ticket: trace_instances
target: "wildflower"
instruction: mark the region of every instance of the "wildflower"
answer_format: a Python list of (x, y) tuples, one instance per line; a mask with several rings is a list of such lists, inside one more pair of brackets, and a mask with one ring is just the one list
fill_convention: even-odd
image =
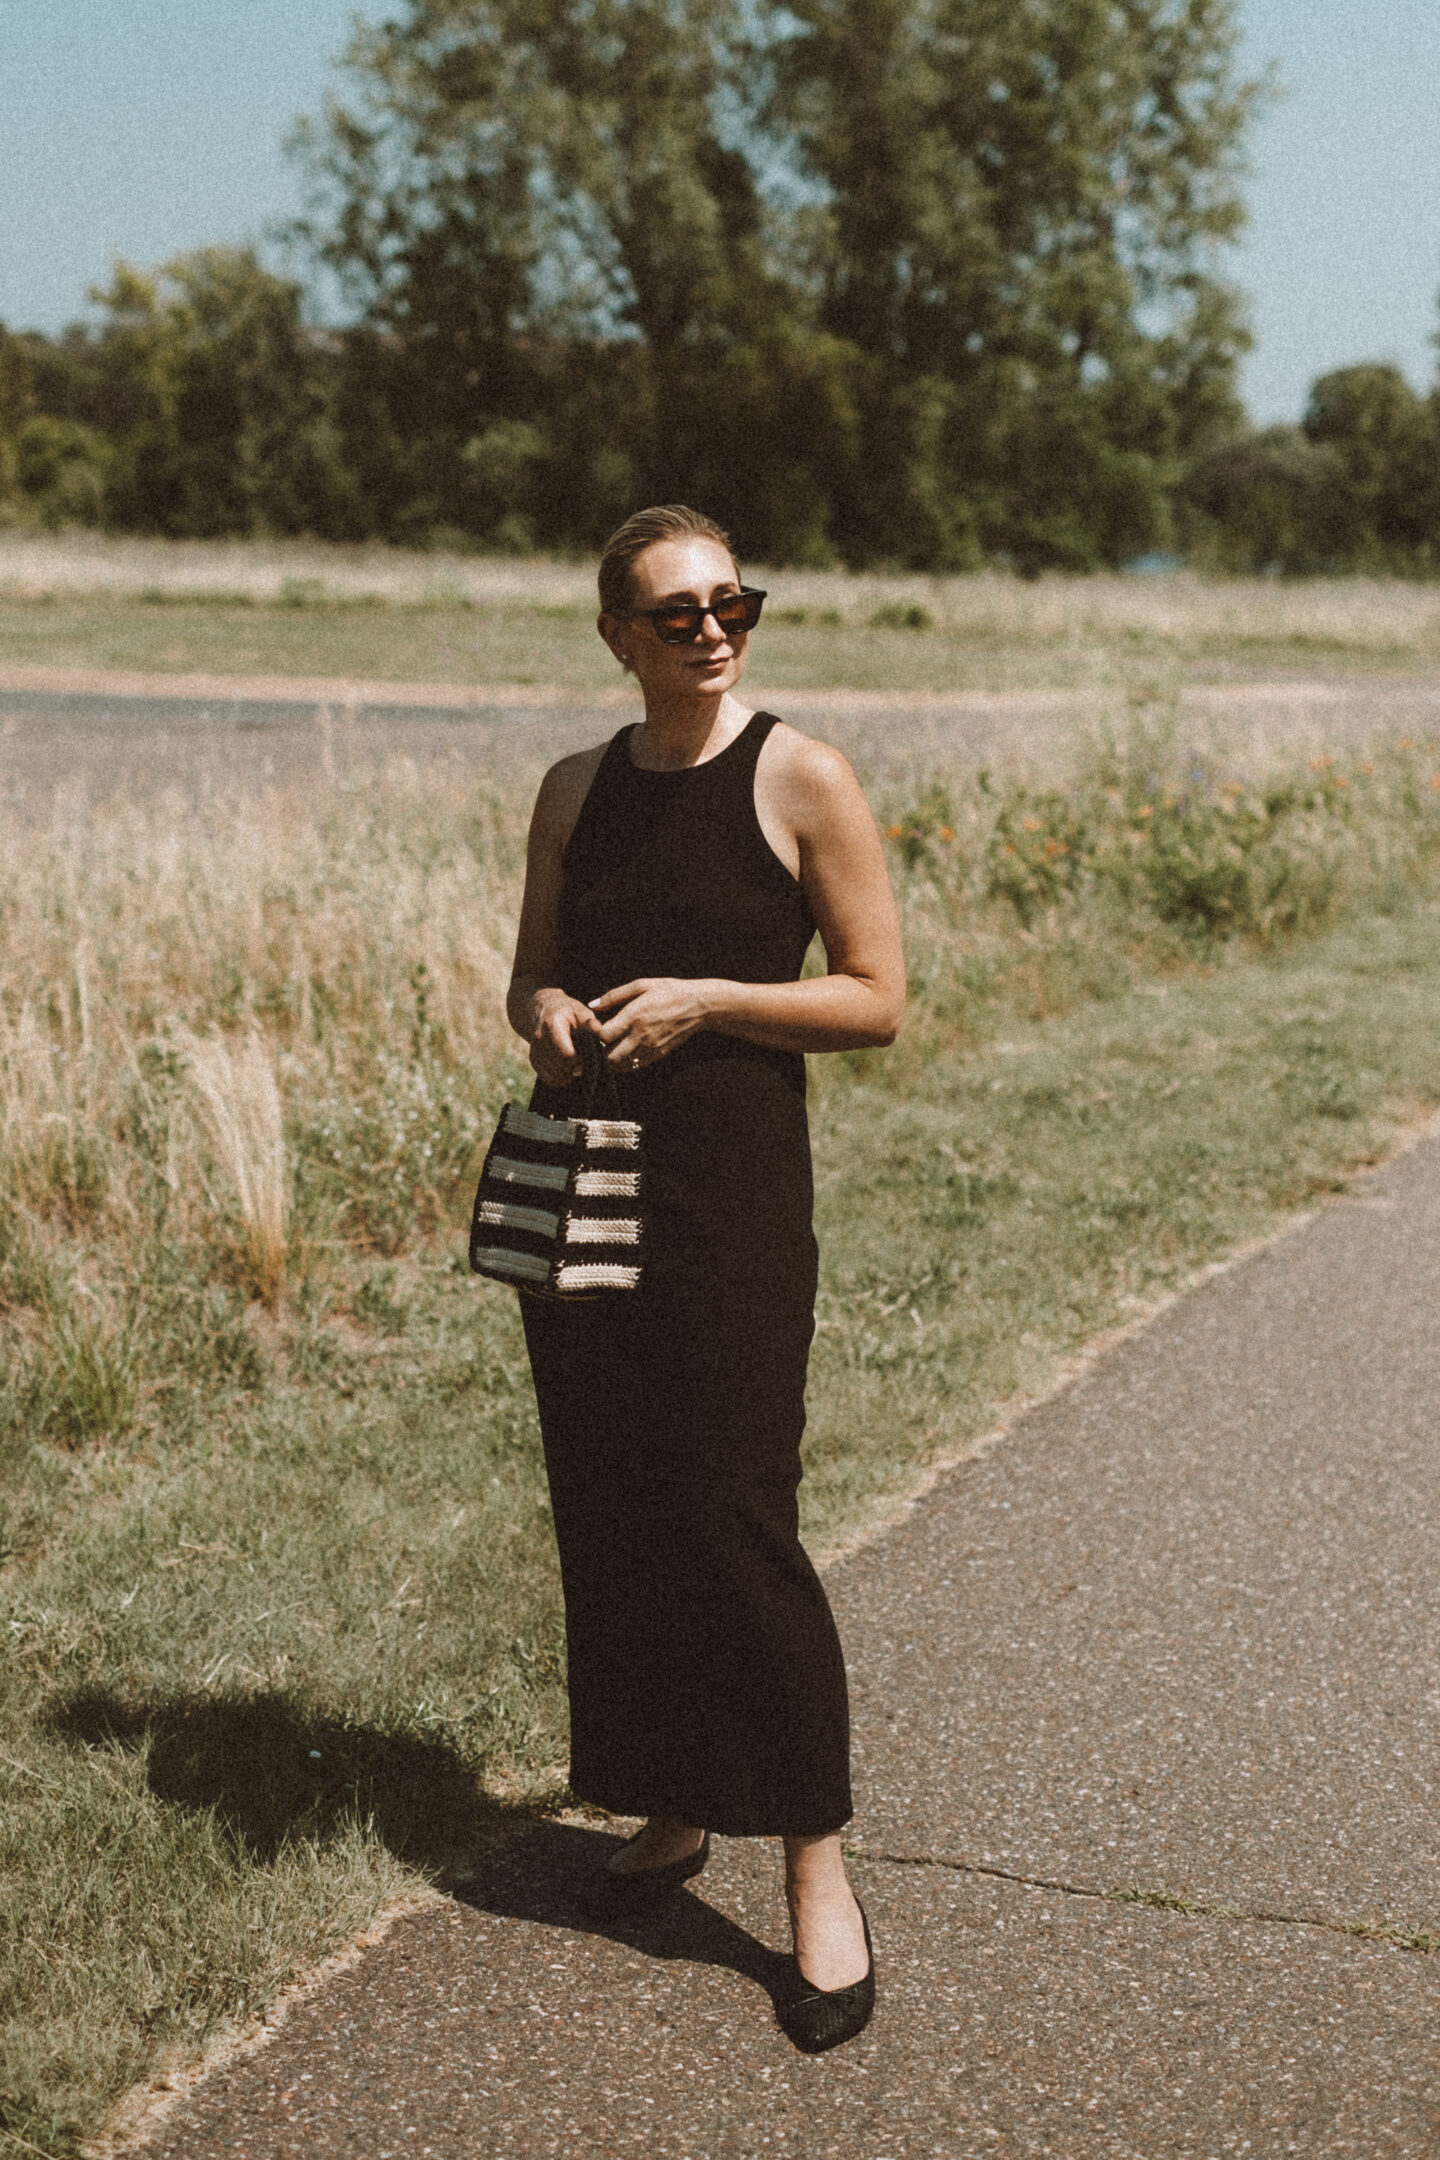
[(1067, 846), (1051, 836), (1046, 842), (1045, 849), (1046, 856), (1052, 859), (1069, 853)]
[(1322, 755), (1310, 760), (1310, 769), (1318, 773), (1326, 770), (1334, 762), (1329, 755)]
[(948, 842), (954, 839), (954, 833), (952, 828), (947, 825), (940, 828), (939, 837), (944, 841)]
[(1032, 816), (1027, 816), (1022, 821), (1022, 829), (1027, 832), (1038, 832), (1044, 828), (1041, 820)]
[(1153, 806), (1147, 804), (1139, 807), (1135, 813), (1138, 819), (1147, 819), (1153, 815)]
[(896, 839), (903, 836), (904, 828), (898, 824), (887, 827), (887, 836), (892, 839)]
[(1431, 776), (1430, 786), (1433, 790), (1440, 791), (1440, 774), (1436, 774)]

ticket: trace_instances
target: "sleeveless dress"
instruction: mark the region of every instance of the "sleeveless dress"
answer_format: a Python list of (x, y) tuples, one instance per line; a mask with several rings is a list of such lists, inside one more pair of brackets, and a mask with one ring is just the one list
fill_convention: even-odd
[[(656, 1063), (620, 1078), (622, 1112), (644, 1123), (647, 1256), (637, 1292), (570, 1303), (521, 1297), (541, 1424), (565, 1596), (571, 1718), (571, 1787), (577, 1796), (620, 1815), (664, 1814), (729, 1835), (828, 1835), (850, 1819), (848, 1712), (844, 1660), (826, 1596), (799, 1539), (797, 1498), (817, 1266), (803, 1058), (703, 1030)], [(754, 806), (755, 765), (775, 717), (759, 713), (715, 759), (673, 772), (637, 768), (626, 728), (608, 746), (563, 856), (559, 986), (584, 1001), (644, 975), (774, 982), (797, 979), (815, 927), (803, 889), (765, 841)], [(564, 1115), (567, 1091), (537, 1085), (532, 1107)]]

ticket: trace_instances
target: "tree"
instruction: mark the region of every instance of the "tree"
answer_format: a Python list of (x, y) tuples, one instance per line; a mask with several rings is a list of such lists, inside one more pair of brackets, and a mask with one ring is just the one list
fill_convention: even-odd
[[(746, 156), (723, 140), (716, 116), (739, 26), (734, 0), (599, 0), (582, 10), (559, 0), (411, 0), (403, 18), (358, 34), (347, 64), (354, 95), (299, 136), (317, 197), (306, 231), (368, 324), (396, 342), (391, 389), (426, 448), (423, 485), (439, 512), (483, 532), (528, 517), (555, 538), (586, 532), (592, 500), (609, 516), (710, 453), (700, 412), (712, 374), (747, 328), (765, 337), (783, 298), (765, 266), (760, 198)], [(476, 477), (494, 465), (488, 449), (526, 427), (525, 485), (500, 497)]]
[(22, 426), (32, 411), (34, 401), (33, 370), (23, 341), (0, 325), (0, 515), (13, 502), (18, 486), (17, 459), (17, 439)]
[(1320, 376), (1312, 387), (1302, 427), (1309, 442), (1330, 450), (1337, 463), (1341, 482), (1334, 491), (1330, 545), (1333, 556), (1355, 566), (1402, 567), (1440, 560), (1440, 440), (1434, 405), (1419, 399), (1397, 366), (1368, 363)]
[(1195, 559), (1224, 571), (1306, 574), (1349, 567), (1339, 549), (1344, 490), (1344, 467), (1332, 447), (1314, 444), (1299, 427), (1278, 425), (1219, 444), (1195, 461), (1186, 483), (1190, 546)]
[(108, 489), (109, 516), (126, 527), (178, 534), (313, 532), (344, 538), (364, 523), (329, 406), (333, 369), (327, 341), (306, 331), (297, 285), (264, 269), (251, 250), (216, 247), (182, 256), (149, 276), (121, 262), (108, 289), (93, 295), (107, 313), (90, 355), (91, 399), (113, 413), (114, 465)]
[(927, 493), (978, 505), (980, 541), (1029, 563), (1116, 560), (1163, 537), (1165, 488), (1197, 437), (1238, 423), (1232, 364), (1245, 339), (1233, 299), (1214, 274), (1214, 255), (1241, 223), (1237, 156), (1253, 91), (1233, 78), (1235, 31), (1229, 0), (789, 0), (800, 30), (779, 49), (770, 119), (789, 128), (801, 166), (822, 181), (826, 198), (815, 248), (823, 324), (877, 360), (871, 429), (889, 436), (890, 491), (870, 489), (851, 514), (880, 553), (932, 555), (948, 546), (923, 503)]
[[(386, 403), (414, 452), (415, 503), (491, 536), (517, 520), (543, 538), (590, 538), (636, 497), (699, 493), (762, 552), (963, 565), (1000, 550), (1029, 567), (1119, 560), (1165, 536), (1167, 487), (1201, 443), (1240, 424), (1231, 378), (1244, 332), (1213, 257), (1238, 226), (1237, 151), (1251, 92), (1235, 81), (1230, 0), (713, 0), (409, 0), (389, 23), (359, 34), (348, 57), (348, 94), (300, 137), (316, 193), (306, 231), (375, 337), (391, 340)], [(526, 455), (497, 494), (495, 450), (524, 440)]]

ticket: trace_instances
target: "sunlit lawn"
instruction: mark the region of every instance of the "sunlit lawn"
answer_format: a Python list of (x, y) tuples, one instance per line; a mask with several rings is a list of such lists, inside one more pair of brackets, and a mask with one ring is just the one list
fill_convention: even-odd
[[(588, 565), (417, 556), (379, 549), (49, 539), (0, 534), (0, 664), (186, 670), (463, 683), (531, 682), (585, 691), (614, 683), (614, 667), (593, 633), (593, 573)], [(932, 578), (761, 569), (771, 596), (763, 628), (767, 680), (774, 686), (936, 691), (1149, 680), (1295, 668), (1425, 669), (1440, 659), (1440, 589), (1420, 584), (1350, 581), (1207, 581), (1185, 577)]]

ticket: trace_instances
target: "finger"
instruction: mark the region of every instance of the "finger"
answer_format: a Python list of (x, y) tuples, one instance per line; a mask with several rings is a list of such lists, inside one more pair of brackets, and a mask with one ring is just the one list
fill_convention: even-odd
[(602, 1024), (597, 1023), (600, 1039), (609, 1046), (637, 1028), (636, 1010), (633, 1002), (618, 1011)]
[(628, 1002), (641, 993), (645, 986), (643, 982), (636, 980), (615, 988), (590, 1001), (591, 1010), (597, 1012)]
[[(596, 1024), (588, 1013), (582, 1019), (573, 1012), (564, 1017), (564, 1043), (562, 1053), (567, 1059), (567, 1078), (581, 1070), (582, 1061), (578, 1037), (596, 1032)], [(556, 1032), (558, 1039), (559, 1031), (558, 1026)]]

